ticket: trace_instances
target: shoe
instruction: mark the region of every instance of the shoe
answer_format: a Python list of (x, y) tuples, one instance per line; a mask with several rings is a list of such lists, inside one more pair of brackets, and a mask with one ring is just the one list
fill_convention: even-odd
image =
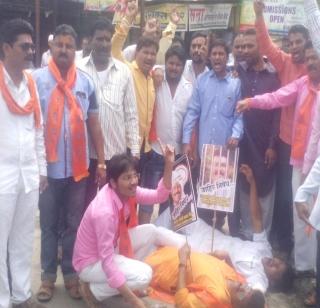
[(71, 298), (77, 300), (81, 299), (81, 295), (79, 290), (80, 286), (79, 283), (79, 279), (77, 278), (72, 278), (74, 279), (66, 280), (65, 280), (64, 284), (66, 289), (68, 293)]
[(84, 282), (80, 281), (80, 293), (88, 308), (100, 308), (102, 307), (100, 302), (95, 298), (90, 289), (89, 284)]
[(26, 301), (22, 303), (18, 304), (14, 304), (13, 303), (12, 308), (45, 308), (47, 307), (43, 305), (34, 300), (34, 299), (31, 298)]

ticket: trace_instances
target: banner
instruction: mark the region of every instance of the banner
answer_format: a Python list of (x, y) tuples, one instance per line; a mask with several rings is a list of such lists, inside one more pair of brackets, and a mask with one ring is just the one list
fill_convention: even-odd
[(205, 144), (202, 149), (199, 184), (198, 199), (198, 207), (203, 208), (227, 212), (233, 212), (238, 164), (238, 160), (239, 152), (238, 148), (234, 150), (229, 150), (225, 147), (213, 145)]
[[(180, 21), (177, 27), (177, 31), (187, 31), (188, 27), (188, 6), (183, 4), (182, 5), (174, 4), (160, 4), (158, 5), (151, 5), (145, 7), (145, 20), (152, 18), (156, 18), (160, 23), (162, 31), (164, 30), (168, 24), (170, 20), (170, 14), (174, 8), (180, 16)], [(119, 23), (122, 17), (122, 15), (116, 12), (113, 19), (113, 24)], [(140, 15), (139, 13), (134, 22), (134, 26), (139, 27), (140, 25)]]
[(227, 29), (229, 24), (230, 14), (231, 14), (232, 4), (215, 4), (211, 5), (189, 5), (189, 31), (194, 31), (214, 29)]
[(122, 11), (124, 10), (126, 5), (126, 1), (124, 0), (85, 0), (84, 10), (101, 11), (110, 11), (112, 12), (117, 11)]
[(194, 193), (191, 175), (189, 162), (187, 157), (188, 156), (184, 155), (176, 161), (173, 169), (172, 178), (172, 187), (170, 197), (170, 211), (173, 229), (176, 231), (196, 221), (197, 219), (196, 203)]
[[(291, 26), (297, 24), (305, 24), (306, 20), (304, 10), (304, 0), (265, 0), (264, 3), (265, 3), (264, 18), (268, 29), (270, 33), (281, 35), (286, 34)], [(255, 17), (252, 0), (243, 0), (241, 5), (240, 26), (240, 30), (245, 30), (246, 28), (253, 27), (255, 23)]]

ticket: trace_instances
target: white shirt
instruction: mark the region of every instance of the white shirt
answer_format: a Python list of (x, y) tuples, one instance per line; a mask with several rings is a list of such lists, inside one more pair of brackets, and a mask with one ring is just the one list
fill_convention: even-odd
[[(130, 71), (126, 65), (115, 59), (110, 58), (108, 66), (106, 70), (98, 73), (96, 69), (91, 56), (87, 56), (78, 62), (78, 67), (89, 75), (94, 80), (95, 89), (99, 111), (99, 118), (104, 138), (104, 145), (105, 159), (110, 160), (113, 155), (126, 152), (127, 147), (129, 147), (133, 155), (138, 156), (140, 152), (139, 143), (139, 132), (137, 106), (132, 76)], [(96, 154), (92, 146), (90, 146), (90, 158), (96, 158)]]
[(133, 62), (135, 60), (136, 48), (137, 45), (135, 44), (131, 45), (130, 45), (126, 47), (123, 51), (123, 55), (125, 59), (129, 62)]
[(192, 64), (192, 60), (187, 60), (185, 64), (184, 72), (183, 73), (183, 77), (194, 85), (198, 77), (203, 73), (209, 71), (208, 67), (206, 66), (203, 72), (197, 76), (196, 75)]
[(51, 57), (51, 52), (49, 48), (47, 51), (42, 54), (41, 65), (41, 67), (44, 67), (48, 65), (50, 57)]
[[(214, 250), (223, 250), (228, 252), (235, 269), (246, 278), (247, 283), (251, 288), (265, 293), (269, 285), (262, 261), (263, 257), (272, 257), (272, 249), (268, 241), (266, 231), (259, 234), (254, 234), (253, 241), (245, 241), (238, 238), (229, 236), (224, 234), (218, 230), (215, 230), (214, 239)], [(187, 235), (188, 242), (193, 250), (200, 252), (207, 253), (211, 253), (212, 231), (212, 227), (199, 218), (196, 222), (182, 229), (182, 232)], [(169, 229), (171, 228), (170, 210), (168, 209), (160, 215), (156, 221), (156, 226), (162, 226)]]
[[(182, 133), (183, 121), (189, 100), (192, 94), (193, 87), (191, 82), (182, 77), (177, 87), (174, 97), (172, 97), (169, 85), (165, 78), (156, 92), (155, 118), (157, 137), (165, 144), (170, 144), (174, 146), (176, 154), (180, 154), (182, 151)], [(158, 141), (151, 144), (153, 150), (159, 154), (163, 155)]]
[[(43, 132), (43, 127), (37, 129), (35, 126), (34, 114), (24, 115), (15, 114), (10, 112), (4, 99), (0, 91), (0, 171), (0, 194), (17, 193), (17, 191), (20, 174), (23, 181), (26, 193), (39, 188), (39, 183), (40, 175), (47, 176), (45, 150)], [(22, 107), (26, 105), (30, 98), (27, 81), (25, 75), (18, 88), (14, 83), (4, 68), (5, 82), (14, 100)]]
[(313, 197), (316, 197), (316, 201), (309, 218), (309, 221), (314, 228), (320, 231), (320, 193), (319, 195), (320, 189), (320, 157), (318, 157), (313, 166), (310, 172), (304, 182), (297, 191), (294, 202), (304, 203), (308, 203)]

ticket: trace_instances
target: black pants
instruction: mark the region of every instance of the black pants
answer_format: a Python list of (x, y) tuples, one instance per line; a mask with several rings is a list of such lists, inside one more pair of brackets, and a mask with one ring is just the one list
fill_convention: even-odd
[(280, 140), (277, 151), (278, 155), (278, 160), (276, 168), (276, 187), (275, 202), (271, 235), (272, 233), (272, 239), (278, 243), (280, 251), (284, 252), (290, 255), (293, 248), (293, 215), (292, 184), (292, 167), (290, 163), (291, 146)]

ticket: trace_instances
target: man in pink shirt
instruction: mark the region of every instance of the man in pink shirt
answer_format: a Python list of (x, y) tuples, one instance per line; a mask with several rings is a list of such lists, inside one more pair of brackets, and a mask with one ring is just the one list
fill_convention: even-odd
[(136, 162), (133, 158), (125, 154), (115, 155), (108, 164), (108, 184), (103, 187), (86, 211), (79, 227), (73, 255), (73, 264), (81, 280), (81, 293), (88, 306), (93, 308), (98, 306), (98, 302), (119, 293), (130, 303), (130, 307), (138, 308), (146, 307), (133, 291), (142, 290), (147, 287), (152, 277), (152, 270), (148, 265), (138, 260), (142, 260), (157, 246), (166, 245), (180, 247), (185, 243), (181, 240), (172, 238), (172, 232), (163, 228), (148, 224), (133, 227), (137, 222), (136, 208), (131, 204), (152, 204), (164, 202), (169, 196), (171, 185), (172, 168), (174, 161), (174, 151), (171, 146), (162, 146), (165, 163), (163, 178), (159, 183), (156, 191), (138, 187), (138, 178)]
[[(320, 84), (320, 59), (310, 41), (306, 45), (305, 54), (308, 76), (304, 76), (272, 93), (257, 96), (238, 102), (237, 111), (241, 112), (250, 108), (265, 109), (271, 109), (295, 105), (296, 106), (294, 115), (292, 141), (292, 146), (290, 162), (293, 167), (292, 183), (293, 197), (301, 183), (302, 185), (303, 177), (302, 169), (304, 161), (304, 155), (308, 145), (310, 137), (312, 124), (316, 108), (319, 108), (318, 103), (317, 94)], [(315, 234), (307, 234), (305, 223), (298, 218), (295, 208), (294, 209), (294, 242), (295, 246), (294, 251), (295, 267), (297, 271), (306, 271), (313, 270), (315, 266), (315, 251), (316, 245), (315, 238)]]
[[(274, 211), (274, 220), (272, 232), (276, 238), (281, 250), (290, 255), (292, 248), (292, 218), (291, 214), (292, 202), (292, 193), (290, 184), (292, 175), (292, 169), (289, 163), (289, 159), (291, 150), (292, 128), (295, 104), (281, 108), (280, 133), (280, 138), (277, 151), (278, 157), (277, 176), (277, 182)], [(293, 81), (301, 77), (307, 73), (305, 63), (304, 53), (305, 51), (305, 45), (309, 38), (307, 29), (301, 25), (295, 25), (290, 28), (288, 33), (289, 47), (289, 53), (284, 52), (274, 43), (269, 35), (263, 16), (264, 4), (262, 0), (254, 0), (254, 7), (256, 18), (255, 28), (257, 33), (257, 39), (260, 49), (276, 69), (282, 86), (284, 86)]]

